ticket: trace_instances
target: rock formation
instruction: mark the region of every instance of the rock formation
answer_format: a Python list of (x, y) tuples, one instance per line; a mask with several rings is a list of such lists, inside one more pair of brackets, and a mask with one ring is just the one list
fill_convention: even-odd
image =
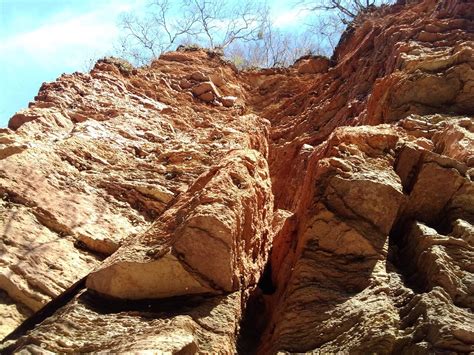
[(57, 81), (42, 86), (34, 102), (11, 118), (8, 128), (0, 129), (0, 227), (2, 231), (0, 262), (0, 334), (6, 337), (2, 347), (4, 353), (81, 352), (259, 353), (296, 352), (403, 353), (474, 352), (474, 249), (474, 2), (461, 0), (424, 0), (380, 8), (360, 17), (344, 34), (331, 60), (319, 57), (303, 57), (290, 68), (239, 71), (215, 53), (202, 50), (181, 50), (163, 54), (148, 67), (135, 68), (116, 58), (101, 59), (89, 74), (62, 75)]

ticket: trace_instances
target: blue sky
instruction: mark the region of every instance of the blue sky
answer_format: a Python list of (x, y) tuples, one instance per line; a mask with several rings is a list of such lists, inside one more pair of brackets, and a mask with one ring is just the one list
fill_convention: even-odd
[[(147, 0), (0, 0), (0, 127), (5, 127), (10, 117), (20, 109), (28, 106), (28, 102), (32, 101), (42, 83), (53, 81), (63, 73), (71, 73), (77, 71), (86, 71), (90, 64), (90, 60), (113, 54), (115, 44), (119, 35), (117, 24), (118, 17), (124, 12), (133, 11), (140, 13), (145, 7)], [(293, 8), (292, 1), (275, 0), (268, 2), (272, 9), (276, 24), (283, 27), (293, 24), (307, 14)]]

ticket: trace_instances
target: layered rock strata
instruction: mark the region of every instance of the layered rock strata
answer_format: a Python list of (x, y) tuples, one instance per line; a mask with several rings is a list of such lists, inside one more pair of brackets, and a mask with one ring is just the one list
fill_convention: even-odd
[(23, 327), (3, 344), (4, 352), (119, 352), (128, 351), (250, 353), (274, 354), (279, 352), (422, 353), (444, 352), (467, 353), (474, 351), (473, 283), (474, 199), (474, 3), (458, 0), (439, 2), (429, 0), (383, 7), (360, 17), (344, 34), (331, 60), (306, 56), (289, 68), (239, 72), (213, 52), (183, 50), (164, 54), (147, 67), (137, 69), (115, 59), (100, 60), (91, 73), (66, 75), (42, 87), (31, 107), (16, 114), (0, 135), (0, 174), (2, 246), (0, 284), (3, 335), (86, 275), (85, 287), (51, 315), (33, 318), (34, 327)]
[(104, 262), (100, 267), (90, 274), (87, 280), (87, 288), (111, 297), (126, 299), (136, 299), (159, 298), (198, 293), (217, 293), (237, 291), (257, 284), (260, 272), (264, 267), (272, 239), (273, 199), (266, 160), (259, 152), (250, 150), (246, 151), (236, 150), (229, 153), (220, 164), (198, 178), (188, 191), (179, 197), (174, 205), (168, 210), (144, 233), (137, 238), (127, 241), (122, 248)]

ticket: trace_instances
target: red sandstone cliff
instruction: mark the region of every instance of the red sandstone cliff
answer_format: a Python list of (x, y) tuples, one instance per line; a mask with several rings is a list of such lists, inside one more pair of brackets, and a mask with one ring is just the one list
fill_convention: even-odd
[(426, 1), (409, 5), (395, 5), (370, 14), (345, 33), (331, 61), (321, 58), (303, 58), (290, 68), (238, 72), (217, 55), (203, 51), (182, 51), (166, 53), (148, 67), (135, 69), (122, 62), (110, 59), (99, 61), (89, 74), (64, 75), (55, 82), (43, 85), (33, 104), (10, 119), (9, 128), (0, 130), (0, 228), (2, 232), (0, 263), (0, 331), (5, 336), (29, 316), (38, 312), (3, 342), (3, 352), (126, 352), (237, 353), (318, 352), (383, 353), (474, 352), (473, 282), (474, 202), (474, 3), (460, 0)]

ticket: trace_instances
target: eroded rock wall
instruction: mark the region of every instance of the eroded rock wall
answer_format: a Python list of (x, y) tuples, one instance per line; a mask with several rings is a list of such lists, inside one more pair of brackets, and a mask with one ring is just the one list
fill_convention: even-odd
[(86, 276), (85, 284), (65, 305), (54, 308), (50, 317), (37, 315), (3, 345), (4, 351), (105, 352), (139, 351), (247, 353), (308, 352), (393, 353), (474, 352), (473, 282), (474, 164), (474, 3), (460, 0), (424, 1), (381, 8), (360, 18), (345, 33), (332, 59), (304, 57), (289, 68), (239, 72), (213, 52), (183, 51), (165, 53), (148, 67), (136, 69), (115, 59), (100, 60), (90, 74), (64, 75), (52, 84), (44, 84), (31, 106), (15, 115), (0, 136), (0, 174), (2, 246), (0, 284), (3, 335), (12, 330), (23, 320)]
[(472, 315), (472, 245), (465, 240), (472, 237), (472, 215), (473, 97), (473, 4), (466, 2), (425, 2), (401, 9), (396, 6), (383, 10), (383, 18), (368, 20), (345, 33), (333, 59), (338, 63), (326, 72), (317, 74), (309, 80), (301, 76), (277, 90), (285, 73), (270, 73), (264, 78), (248, 75), (248, 80), (257, 84), (255, 90), (270, 102), (271, 87), (281, 95), (274, 105), (255, 106), (272, 122), (270, 160), (276, 207), (289, 209), (294, 213), (283, 232), (274, 241), (271, 264), (274, 293), (263, 296), (268, 316), (259, 350), (263, 353), (316, 351), (321, 352), (403, 352), (472, 351), (474, 319)]

